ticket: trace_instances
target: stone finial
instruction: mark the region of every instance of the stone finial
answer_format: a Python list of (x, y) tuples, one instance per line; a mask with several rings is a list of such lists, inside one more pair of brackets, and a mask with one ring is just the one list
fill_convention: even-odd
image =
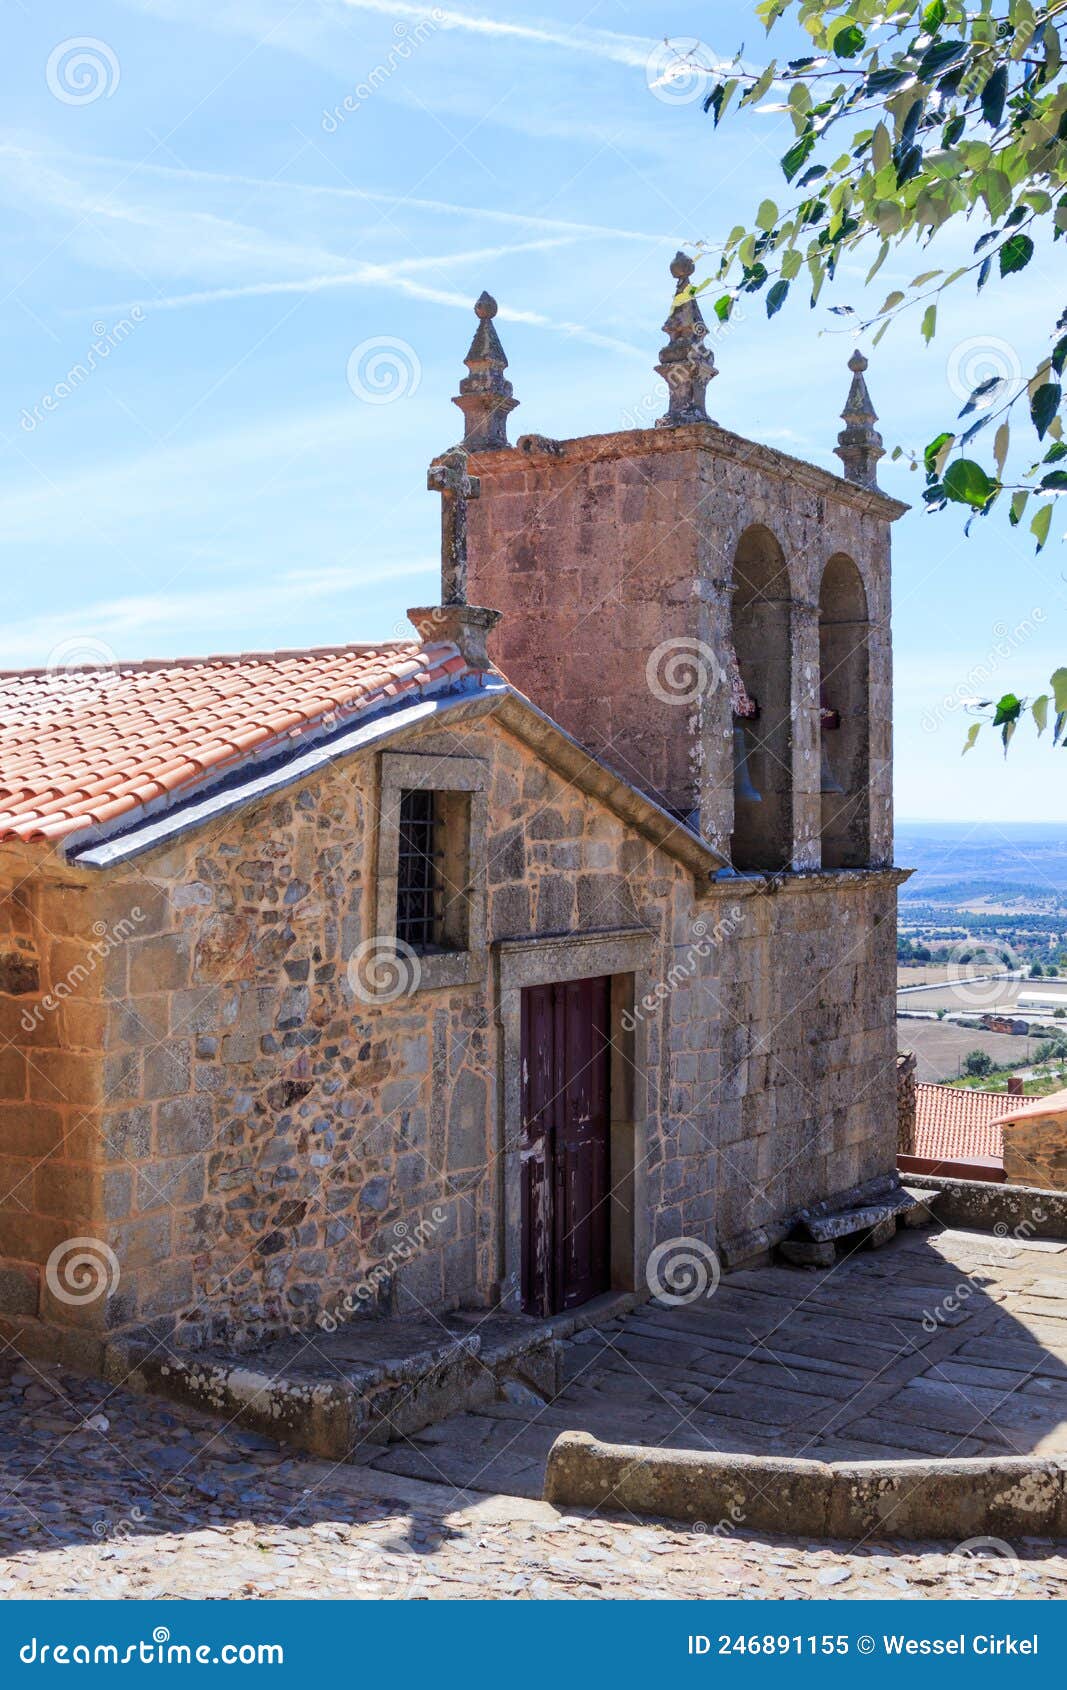
[(463, 411), (465, 422), (463, 446), (468, 452), (507, 448), (507, 416), (519, 404), (512, 396), (512, 384), (503, 376), (508, 362), (493, 322), (498, 310), (497, 301), (484, 290), (473, 307), (479, 322), (464, 362), (471, 373), (460, 381), (460, 394), (452, 400)]
[(500, 618), (500, 612), (467, 603), (468, 558), (467, 539), (468, 502), (480, 497), (480, 478), (469, 475), (467, 450), (456, 446), (433, 461), (428, 471), (427, 487), (441, 494), (441, 605), (409, 609), (407, 615), (424, 643), (450, 641), (456, 645), (473, 670), (487, 670), (491, 665), (487, 650), (487, 637)]
[(712, 352), (705, 344), (707, 328), (695, 296), (677, 303), (677, 295), (688, 287), (695, 268), (694, 262), (686, 253), (678, 252), (670, 266), (670, 272), (675, 281), (675, 302), (663, 327), (669, 342), (662, 350), (656, 370), (668, 385), (669, 401), (667, 413), (657, 421), (657, 428), (709, 421), (705, 406), (705, 396), (708, 383), (717, 373)]
[(853, 377), (845, 408), (841, 414), (847, 426), (839, 434), (835, 454), (843, 461), (845, 478), (863, 487), (877, 489), (877, 463), (884, 454), (882, 438), (874, 426), (878, 419), (864, 377), (869, 362), (857, 349), (848, 361)]

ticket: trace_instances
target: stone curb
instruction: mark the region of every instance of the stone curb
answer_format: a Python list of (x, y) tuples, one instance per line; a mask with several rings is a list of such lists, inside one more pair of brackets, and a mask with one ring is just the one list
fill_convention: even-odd
[(555, 1504), (702, 1522), (710, 1530), (752, 1529), (803, 1536), (859, 1540), (872, 1536), (919, 1540), (966, 1539), (980, 1535), (1067, 1536), (1067, 1461), (1027, 1457), (830, 1464), (799, 1459), (604, 1444), (583, 1432), (564, 1432), (549, 1452), (543, 1500)]
[(928, 1191), (937, 1195), (931, 1205), (936, 1221), (945, 1226), (992, 1233), (1000, 1240), (1067, 1240), (1067, 1192), (1034, 1187), (969, 1180), (909, 1172), (901, 1176), (903, 1184), (910, 1190)]

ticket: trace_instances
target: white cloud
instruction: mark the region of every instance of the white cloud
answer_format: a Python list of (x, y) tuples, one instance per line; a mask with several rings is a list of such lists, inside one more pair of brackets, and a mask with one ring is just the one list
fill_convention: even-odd
[(311, 43), (320, 39), (323, 25), (330, 25), (330, 11), (374, 13), (392, 21), (409, 20), (415, 24), (432, 24), (435, 30), (471, 34), (592, 57), (632, 68), (644, 68), (656, 40), (582, 25), (567, 27), (553, 20), (521, 22), (452, 7), (417, 3), (413, 0), (331, 0), (314, 9), (314, 16), (286, 1), (279, 5), (270, 0), (250, 0), (236, 7), (220, 5), (218, 0), (147, 0), (125, 0), (134, 9), (155, 16), (198, 23), (291, 46), (302, 38)]
[[(578, 236), (591, 236), (651, 245), (687, 243), (690, 235), (680, 231), (657, 233), (505, 210), (489, 206), (466, 205), (439, 198), (427, 198), (367, 189), (353, 185), (342, 186), (293, 180), (282, 177), (265, 178), (235, 173), (207, 171), (184, 166), (170, 166), (103, 155), (80, 154), (82, 165), (118, 167), (126, 180), (141, 174), (211, 186), (249, 188), (275, 195), (294, 195), (303, 200), (321, 199), (376, 204), (409, 211), (447, 217), (450, 221), (457, 217)], [(6, 143), (0, 143), (0, 153), (13, 150), (24, 156), (39, 156)]]
[(57, 481), (46, 477), (28, 488), (24, 472), (10, 488), (0, 488), (0, 544), (90, 540), (104, 530), (129, 531), (144, 520), (158, 528), (158, 520), (190, 510), (190, 489), (196, 489), (196, 512), (201, 516), (214, 500), (224, 511), (232, 502), (238, 477), (277, 478), (281, 468), (302, 457), (330, 450), (358, 450), (360, 440), (382, 426), (379, 418), (353, 400), (348, 405), (296, 415), (279, 416), (182, 445), (162, 445), (133, 457), (99, 463)]
[[(109, 650), (118, 658), (143, 658), (149, 641), (163, 631), (170, 640), (176, 635), (191, 636), (193, 644), (211, 639), (203, 631), (217, 626), (247, 624), (250, 587), (247, 581), (234, 585), (209, 587), (185, 592), (159, 592), (107, 600), (62, 612), (8, 622), (0, 635), (0, 663), (10, 666), (44, 665), (59, 647), (66, 662), (77, 661), (78, 640), (85, 643), (86, 656), (103, 662)], [(292, 571), (254, 586), (256, 626), (285, 627), (285, 616), (316, 600), (342, 601), (346, 593), (388, 580), (418, 576), (437, 566), (427, 561), (376, 568), (358, 568), (349, 563), (306, 571)]]
[(569, 54), (585, 54), (633, 68), (644, 68), (656, 41), (578, 25), (567, 29), (552, 23), (526, 24), (435, 5), (406, 3), (402, 0), (338, 0), (347, 9), (381, 14), (394, 19), (409, 19), (419, 22), (433, 22), (436, 27), (563, 50)]
[[(136, 297), (98, 303), (90, 308), (101, 313), (192, 308), (258, 296), (310, 293), (333, 288), (370, 288), (470, 312), (470, 294), (415, 280), (418, 275), (483, 264), (600, 237), (601, 232), (563, 231), (529, 241), (476, 247), (454, 252), (355, 264), (325, 247), (286, 240), (254, 226), (168, 204), (135, 204), (57, 170), (36, 153), (10, 142), (0, 145), (0, 192), (29, 208), (79, 214), (74, 236), (81, 232), (95, 261), (110, 268), (136, 272), (140, 279), (196, 277), (209, 285), (178, 291), (137, 293)], [(502, 320), (529, 323), (563, 336), (635, 357), (644, 356), (638, 348), (572, 320), (558, 321), (540, 312), (510, 306), (501, 311)], [(116, 240), (98, 239), (100, 223), (117, 226)]]

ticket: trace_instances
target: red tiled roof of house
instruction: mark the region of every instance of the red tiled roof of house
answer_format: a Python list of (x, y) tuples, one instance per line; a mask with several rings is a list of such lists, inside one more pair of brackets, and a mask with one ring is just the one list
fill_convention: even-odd
[(1067, 1089), (1061, 1089), (1044, 1096), (1013, 1100), (1022, 1104), (1022, 1108), (1011, 1108), (1001, 1113), (1000, 1120), (1017, 1115), (1039, 1116), (1051, 1113), (1057, 1113), (1067, 1110)]
[(1034, 1099), (981, 1090), (960, 1088), (920, 1081), (916, 1086), (916, 1118), (914, 1156), (941, 1162), (970, 1161), (976, 1158), (1002, 1158), (1003, 1150), (1000, 1122), (1026, 1108)]
[(58, 840), (88, 827), (113, 821), (167, 794), (179, 795), (239, 765), (252, 754), (280, 750), (309, 732), (404, 699), (440, 690), (471, 672), (455, 644), (412, 641), (133, 663), (62, 670), (0, 672), (0, 839)]

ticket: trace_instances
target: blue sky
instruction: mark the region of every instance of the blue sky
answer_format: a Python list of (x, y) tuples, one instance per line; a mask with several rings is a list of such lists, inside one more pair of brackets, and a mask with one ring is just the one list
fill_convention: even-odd
[[(459, 415), (451, 405), (473, 323), (469, 304), (484, 286), (495, 293), (519, 409), (511, 429), (563, 436), (623, 427), (660, 414), (662, 387), (653, 372), (670, 295), (666, 266), (679, 243), (720, 240), (782, 184), (776, 161), (793, 134), (782, 114), (752, 115), (713, 131), (685, 87), (650, 88), (649, 56), (665, 36), (759, 64), (768, 50), (748, 5), (605, 0), (598, 4), (393, 4), (385, 0), (5, 0), (0, 186), (6, 213), (0, 268), (6, 332), (0, 382), (0, 532), (7, 592), (1, 655), (7, 664), (236, 650), (384, 637), (407, 631), (404, 608), (435, 596), (438, 507), (425, 488), (426, 462), (458, 435)], [(914, 514), (896, 526), (897, 811), (906, 817), (1067, 819), (1067, 765), (1022, 730), (1005, 765), (988, 734), (965, 760), (962, 697), (1018, 685), (1036, 692), (1066, 654), (1064, 556), (1056, 529), (1043, 557), (998, 519), (965, 540), (959, 520)], [(758, 304), (718, 340), (709, 409), (726, 426), (831, 468), (851, 344), (824, 305), (860, 301), (860, 267), (813, 313), (798, 299), (767, 325)], [(989, 353), (1029, 371), (1058, 300), (1053, 261), (1042, 255), (1023, 276), (947, 307), (931, 349), (907, 319), (874, 352), (869, 378), (887, 444), (921, 445), (957, 408), (952, 386)], [(878, 291), (968, 250), (973, 233), (883, 266)], [(882, 485), (917, 503), (919, 479), (886, 462)], [(96, 368), (67, 392), (64, 377), (97, 343)], [(399, 389), (388, 404), (370, 387), (377, 374)]]

